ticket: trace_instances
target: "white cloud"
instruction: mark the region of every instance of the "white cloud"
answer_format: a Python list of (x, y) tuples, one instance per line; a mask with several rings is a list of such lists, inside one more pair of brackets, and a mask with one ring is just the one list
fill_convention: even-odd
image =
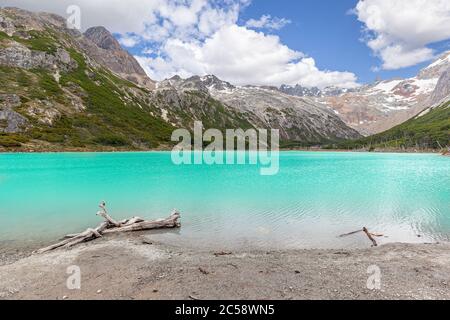
[(81, 24), (83, 30), (93, 26), (105, 26), (111, 31), (117, 33), (139, 33), (145, 31), (145, 25), (156, 22), (156, 17), (155, 13), (157, 9), (162, 3), (168, 1), (158, 0), (129, 0), (125, 1), (121, 0), (1, 0), (1, 6), (12, 6), (37, 11), (44, 11), (53, 12), (65, 17), (67, 17), (66, 9), (71, 5), (76, 5), (80, 7), (81, 11)]
[(254, 31), (241, 26), (229, 25), (223, 27), (204, 42), (185, 42), (175, 39), (168, 40), (162, 49), (165, 54), (165, 58), (159, 57), (155, 58), (137, 57), (151, 77), (158, 79), (164, 79), (177, 74), (182, 76), (214, 74), (223, 79), (239, 85), (253, 84), (262, 85), (300, 84), (306, 86), (314, 86), (323, 87), (332, 85), (344, 87), (356, 87), (356, 77), (353, 73), (343, 72), (320, 71), (316, 66), (313, 58), (307, 57), (302, 53), (291, 49), (281, 43), (280, 39), (276, 36)]
[(241, 7), (239, 3), (232, 5), (229, 9), (217, 8), (213, 9), (209, 8), (205, 10), (201, 14), (199, 18), (199, 23), (198, 28), (201, 33), (207, 35), (211, 35), (224, 25), (230, 25), (235, 24), (238, 20), (239, 12)]
[(279, 30), (291, 23), (291, 21), (287, 19), (283, 18), (272, 18), (271, 15), (262, 15), (258, 20), (252, 19), (248, 20), (246, 23), (246, 27), (251, 28), (260, 29)]
[(433, 50), (426, 46), (430, 44), (449, 39), (450, 35), (450, 0), (360, 0), (353, 12), (358, 16), (358, 20), (365, 24), (366, 32), (365, 40), (368, 45), (383, 62), (382, 69), (391, 70), (411, 66), (430, 60), (435, 56)]
[(380, 51), (380, 55), (383, 61), (383, 68), (387, 70), (393, 70), (406, 67), (412, 66), (425, 61), (428, 61), (434, 58), (433, 50), (425, 47), (418, 48), (416, 49), (412, 48), (408, 49), (399, 44), (397, 45), (391, 45), (384, 48)]
[[(66, 11), (69, 6), (76, 5), (80, 7), (82, 17), (82, 29), (85, 30), (90, 27), (99, 25), (104, 26), (114, 33), (134, 33), (139, 34), (144, 33), (149, 26), (153, 26), (161, 21), (167, 22), (164, 27), (169, 26), (174, 29), (180, 28), (189, 29), (195, 29), (204, 15), (203, 23), (206, 23), (208, 14), (210, 18), (209, 24), (219, 24), (224, 20), (230, 20), (227, 15), (232, 17), (234, 23), (237, 19), (239, 8), (248, 4), (250, 0), (126, 0), (31, 0), (1, 0), (1, 6), (12, 6), (37, 11), (45, 11), (52, 12), (68, 17)], [(211, 32), (215, 29), (210, 27)]]
[(120, 42), (127, 47), (133, 47), (138, 44), (144, 48), (137, 58), (149, 75), (157, 81), (178, 74), (183, 77), (194, 75), (214, 74), (223, 79), (238, 84), (274, 85), (298, 83), (305, 86), (325, 86), (334, 85), (344, 87), (356, 86), (356, 75), (348, 72), (323, 71), (318, 69), (313, 58), (309, 57), (284, 45), (278, 37), (249, 29), (267, 29), (276, 30), (288, 23), (286, 19), (273, 18), (267, 14), (258, 20), (248, 21), (246, 26), (238, 26), (239, 15), (243, 8), (250, 4), (250, 0), (75, 0), (1, 0), (4, 6), (15, 6), (31, 10), (54, 12), (66, 17), (66, 10), (69, 5), (78, 5), (81, 9), (82, 28), (100, 25), (119, 35)]
[(118, 40), (121, 45), (125, 47), (131, 48), (135, 46), (140, 42), (140, 38), (139, 37), (127, 34), (123, 35), (122, 34)]

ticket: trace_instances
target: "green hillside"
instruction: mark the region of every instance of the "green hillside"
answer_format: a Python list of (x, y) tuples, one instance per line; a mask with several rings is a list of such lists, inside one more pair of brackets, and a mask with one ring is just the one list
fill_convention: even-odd
[[(4, 65), (0, 65), (0, 112), (6, 113), (0, 121), (0, 149), (10, 149), (43, 150), (47, 151), (56, 150), (146, 150), (156, 148), (164, 148), (172, 144), (170, 138), (175, 126), (190, 128), (195, 120), (203, 120), (207, 127), (223, 128), (236, 126), (249, 127), (250, 125), (238, 114), (227, 109), (219, 102), (199, 93), (193, 94), (187, 93), (181, 97), (175, 94), (178, 103), (173, 103), (173, 92), (162, 92), (155, 94), (115, 75), (108, 70), (96, 64), (92, 64), (89, 59), (79, 48), (77, 42), (63, 33), (48, 30), (43, 32), (30, 32), (29, 38), (24, 39), (0, 33), (0, 55), (8, 57), (8, 52), (1, 50), (14, 46), (23, 45), (34, 52), (55, 56), (58, 49), (62, 49), (69, 53), (77, 67), (71, 68), (58, 68), (58, 74), (47, 68), (23, 68)], [(17, 127), (14, 131), (6, 130), (12, 123)], [(162, 108), (167, 113), (162, 115)]]
[[(31, 142), (37, 143), (46, 142), (62, 147), (94, 147), (111, 146), (116, 147), (125, 146), (137, 148), (141, 145), (148, 148), (156, 147), (161, 143), (167, 143), (173, 128), (161, 119), (150, 114), (157, 109), (149, 105), (138, 107), (138, 101), (131, 100), (124, 102), (121, 96), (130, 96), (129, 91), (134, 85), (120, 79), (103, 69), (88, 72), (82, 56), (72, 50), (71, 56), (75, 58), (79, 66), (76, 70), (62, 75), (59, 84), (45, 69), (35, 69), (27, 70), (9, 67), (0, 67), (0, 80), (4, 85), (0, 90), (1, 94), (14, 94), (19, 96), (21, 104), (13, 110), (29, 120), (28, 128), (22, 132), (14, 134), (1, 134), (0, 139), (0, 145), (7, 147), (17, 146)], [(50, 125), (36, 119), (30, 111), (33, 107), (47, 104), (51, 104), (58, 115)], [(79, 96), (86, 109), (79, 112), (74, 111), (67, 107), (71, 103), (67, 96), (67, 92)]]
[(353, 141), (348, 141), (340, 145), (341, 148), (357, 149), (396, 148), (394, 149), (406, 148), (429, 149), (439, 149), (450, 145), (450, 101), (433, 109), (422, 116), (418, 116), (385, 132), (365, 138)]

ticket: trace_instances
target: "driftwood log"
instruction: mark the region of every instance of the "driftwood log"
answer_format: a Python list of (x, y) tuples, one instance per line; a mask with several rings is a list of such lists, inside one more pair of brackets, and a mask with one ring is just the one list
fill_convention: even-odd
[(115, 221), (107, 212), (105, 202), (102, 202), (99, 206), (101, 210), (97, 214), (106, 220), (94, 229), (90, 228), (83, 232), (78, 234), (71, 234), (67, 235), (59, 242), (50, 246), (40, 249), (34, 252), (36, 254), (44, 253), (59, 248), (69, 248), (81, 243), (91, 241), (101, 237), (106, 234), (125, 232), (139, 231), (168, 228), (176, 228), (180, 227), (180, 214), (175, 210), (168, 218), (151, 221), (146, 221), (140, 217), (135, 217), (121, 221)]
[(339, 237), (344, 237), (356, 234), (362, 232), (364, 232), (372, 243), (374, 247), (375, 247), (379, 246), (374, 237), (381, 237), (385, 236), (381, 234), (376, 234), (369, 232), (367, 228), (365, 226), (364, 228), (359, 230), (355, 231), (345, 234), (340, 235)]

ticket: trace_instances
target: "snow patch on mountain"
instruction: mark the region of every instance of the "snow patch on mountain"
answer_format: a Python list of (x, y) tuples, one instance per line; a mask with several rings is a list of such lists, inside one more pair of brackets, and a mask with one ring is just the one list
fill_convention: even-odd
[(327, 89), (318, 91), (314, 88), (305, 88), (298, 86), (282, 86), (280, 90), (291, 95), (311, 97), (317, 102), (324, 104), (336, 111), (346, 124), (367, 135), (382, 132), (412, 117), (426, 108), (430, 106), (430, 97), (436, 89), (440, 76), (450, 68), (450, 50), (430, 65), (419, 72), (417, 76), (407, 79), (396, 79), (380, 81), (354, 89), (348, 91)]
[(438, 66), (444, 64), (450, 63), (450, 53), (444, 55), (440, 58), (438, 59), (427, 67), (424, 69), (430, 69)]
[(389, 81), (382, 81), (380, 82), (372, 88), (369, 92), (373, 92), (380, 91), (386, 94), (391, 94), (394, 88), (404, 80), (391, 80)]

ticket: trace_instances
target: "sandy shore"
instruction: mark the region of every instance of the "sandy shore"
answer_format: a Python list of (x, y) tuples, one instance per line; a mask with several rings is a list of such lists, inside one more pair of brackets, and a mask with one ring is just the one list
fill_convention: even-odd
[[(360, 250), (309, 250), (287, 251), (241, 251), (226, 255), (215, 256), (213, 251), (201, 251), (168, 246), (164, 244), (152, 242), (151, 235), (139, 234), (109, 237), (65, 251), (57, 251), (47, 254), (24, 257), (20, 255), (4, 255), (0, 267), (0, 299), (219, 299), (450, 299), (450, 243), (417, 245), (393, 244), (380, 247)], [(81, 268), (81, 290), (71, 290), (67, 288), (67, 268), (74, 265)], [(377, 265), (381, 271), (381, 290), (371, 290), (367, 289), (368, 266)]]

